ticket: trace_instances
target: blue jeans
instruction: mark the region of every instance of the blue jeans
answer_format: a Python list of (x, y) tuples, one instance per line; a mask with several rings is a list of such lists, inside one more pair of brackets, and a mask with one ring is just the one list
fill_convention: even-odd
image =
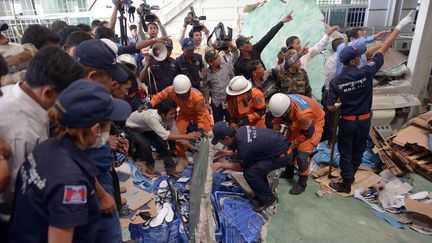
[(341, 118), (339, 122), (338, 141), (338, 148), (340, 155), (340, 161), (341, 177), (347, 179), (353, 178), (358, 168), (362, 162), (363, 153), (366, 149), (369, 133), (371, 122), (370, 118), (363, 120), (348, 121)]

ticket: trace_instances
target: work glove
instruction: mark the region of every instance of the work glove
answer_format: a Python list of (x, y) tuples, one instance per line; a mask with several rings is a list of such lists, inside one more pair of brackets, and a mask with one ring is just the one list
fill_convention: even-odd
[(412, 11), (404, 18), (403, 18), (395, 28), (399, 30), (400, 30), (409, 24), (413, 22), (413, 17), (412, 19), (411, 14), (414, 12)]
[(239, 127), (245, 124), (249, 123), (249, 121), (248, 117), (242, 117), (237, 124)]

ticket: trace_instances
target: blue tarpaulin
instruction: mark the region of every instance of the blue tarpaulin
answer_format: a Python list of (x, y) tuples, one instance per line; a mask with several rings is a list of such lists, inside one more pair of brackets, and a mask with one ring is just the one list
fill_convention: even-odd
[[(325, 141), (320, 143), (317, 147), (315, 151), (316, 152), (312, 159), (318, 164), (328, 164), (330, 160), (331, 148), (326, 147), (327, 141)], [(377, 168), (381, 167), (382, 164), (379, 157), (375, 154), (373, 152), (369, 147), (364, 153), (363, 156), (363, 160), (361, 166), (364, 167), (373, 168)], [(335, 147), (333, 164), (335, 165), (339, 165), (340, 156), (336, 143)]]

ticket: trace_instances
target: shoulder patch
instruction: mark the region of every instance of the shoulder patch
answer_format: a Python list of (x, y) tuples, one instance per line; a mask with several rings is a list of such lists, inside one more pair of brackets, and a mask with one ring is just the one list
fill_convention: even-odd
[(256, 99), (256, 105), (259, 105), (263, 102), (261, 97), (259, 96), (257, 96)]
[(375, 62), (373, 61), (371, 61), (366, 65), (371, 66), (375, 66)]
[(65, 185), (64, 189), (63, 204), (83, 204), (87, 203), (87, 187), (84, 185)]

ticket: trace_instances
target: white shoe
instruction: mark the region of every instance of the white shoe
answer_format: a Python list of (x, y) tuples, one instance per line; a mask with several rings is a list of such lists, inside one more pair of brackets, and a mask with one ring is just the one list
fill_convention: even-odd
[(163, 207), (166, 208), (168, 208), (168, 212), (165, 218), (165, 221), (168, 223), (172, 222), (172, 221), (174, 217), (174, 212), (170, 203), (164, 203)]
[(166, 217), (170, 209), (164, 206), (159, 212), (157, 216), (151, 220), (149, 226), (152, 227), (156, 227), (161, 225)]

